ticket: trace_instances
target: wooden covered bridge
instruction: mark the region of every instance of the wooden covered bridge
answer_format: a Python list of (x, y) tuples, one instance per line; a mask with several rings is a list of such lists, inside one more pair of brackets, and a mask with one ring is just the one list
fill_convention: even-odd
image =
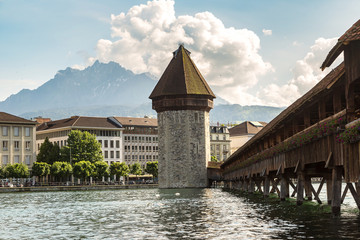
[[(359, 142), (360, 128), (360, 19), (341, 37), (329, 53), (321, 67), (323, 69), (330, 66), (343, 51), (345, 61), (336, 67), (313, 88), (281, 113), (257, 134), (235, 152), (221, 165), (222, 175), (226, 187), (241, 189), (251, 192), (258, 191), (268, 196), (270, 192), (276, 192), (283, 201), (288, 196), (296, 197), (298, 205), (302, 204), (304, 199), (314, 199), (321, 203), (319, 193), (324, 185), (326, 185), (328, 204), (331, 204), (333, 213), (339, 215), (341, 202), (349, 189), (360, 209), (360, 146)], [(318, 189), (314, 189), (311, 181), (315, 178), (322, 180)], [(346, 187), (342, 190), (342, 182), (346, 182)]]

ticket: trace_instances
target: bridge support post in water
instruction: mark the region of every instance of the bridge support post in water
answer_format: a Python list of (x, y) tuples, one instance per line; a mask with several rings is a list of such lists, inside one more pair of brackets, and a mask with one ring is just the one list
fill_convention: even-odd
[(326, 183), (327, 195), (327, 199), (328, 205), (331, 205), (332, 203), (332, 176), (328, 176), (326, 179)]
[(282, 174), (281, 176), (280, 185), (280, 199), (281, 201), (285, 201), (286, 197), (289, 197), (289, 180), (286, 175)]
[(342, 167), (338, 166), (337, 166), (333, 168), (332, 173), (332, 205), (331, 203), (332, 208), (332, 212), (334, 215), (338, 215), (340, 214), (341, 202), (341, 195), (342, 175)]
[(265, 197), (268, 197), (269, 196), (270, 186), (270, 181), (269, 176), (265, 176), (264, 181), (264, 193), (263, 193)]
[(254, 193), (255, 189), (255, 182), (253, 178), (251, 177), (249, 181), (249, 191), (250, 193)]
[(311, 177), (309, 176), (305, 176), (304, 179), (305, 181), (304, 182), (305, 194), (308, 201), (312, 201), (311, 183)]
[(297, 174), (297, 205), (301, 205), (303, 204), (304, 196), (304, 173), (301, 171), (300, 170)]

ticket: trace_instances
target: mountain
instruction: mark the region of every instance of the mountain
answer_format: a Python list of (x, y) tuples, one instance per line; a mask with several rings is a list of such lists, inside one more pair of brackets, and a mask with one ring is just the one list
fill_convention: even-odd
[(96, 61), (93, 65), (83, 70), (79, 70), (68, 68), (57, 73), (54, 78), (50, 80), (35, 90), (31, 90), (25, 89), (14, 95), (12, 95), (4, 101), (0, 103), (0, 109), (6, 112), (10, 112), (14, 114), (22, 114), (26, 112), (48, 109), (63, 108), (111, 105), (117, 105), (130, 106), (139, 105), (150, 101), (148, 98), (156, 83), (155, 79), (148, 74), (135, 74), (130, 71), (125, 69), (115, 62), (103, 63)]
[[(61, 70), (50, 80), (35, 90), (24, 89), (18, 93), (10, 96), (4, 101), (0, 103), (0, 111), (11, 113), (28, 119), (40, 116), (52, 118), (53, 120), (70, 117), (74, 115), (91, 116), (124, 116), (141, 117), (146, 116), (156, 117), (156, 113), (151, 106), (151, 100), (148, 98), (156, 83), (156, 79), (149, 74), (135, 74), (130, 71), (125, 69), (115, 62), (103, 63), (96, 61), (93, 65), (83, 70), (79, 70), (68, 68)], [(230, 104), (224, 99), (217, 97), (214, 101), (215, 105), (214, 109), (210, 113), (210, 119), (211, 123), (233, 123), (248, 120), (268, 122), (284, 109), (264, 106), (242, 106), (235, 104)]]

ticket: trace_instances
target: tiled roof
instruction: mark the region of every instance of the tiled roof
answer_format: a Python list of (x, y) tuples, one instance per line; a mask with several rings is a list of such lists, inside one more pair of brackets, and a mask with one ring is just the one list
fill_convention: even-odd
[(89, 117), (77, 116), (73, 116), (73, 117), (44, 123), (37, 127), (37, 131), (47, 130), (60, 128), (69, 127), (79, 127), (98, 128), (121, 128), (121, 125), (117, 122), (113, 120), (111, 119), (113, 118), (99, 117)]
[(31, 124), (35, 125), (37, 123), (20, 117), (3, 112), (0, 112), (0, 123), (16, 123), (27, 124)]
[(268, 124), (264, 122), (259, 122), (260, 124), (264, 126), (260, 127), (254, 126), (250, 121), (246, 121), (242, 123), (237, 125), (236, 126), (229, 129), (230, 135), (232, 137), (237, 136), (250, 135), (254, 135), (258, 133), (262, 128)]
[(360, 40), (360, 20), (359, 20), (350, 28), (339, 38), (337, 43), (330, 51), (322, 65), (321, 68), (323, 70), (327, 67), (329, 67), (341, 53), (344, 49), (344, 46), (348, 44), (349, 42), (353, 41)]
[(142, 118), (124, 117), (114, 117), (115, 119), (121, 123), (121, 125), (126, 126), (151, 126), (155, 127), (159, 125), (158, 124), (157, 119), (147, 118)]
[(174, 56), (161, 77), (154, 89), (149, 98), (152, 99), (159, 97), (166, 96), (191, 95), (207, 95), (213, 98), (215, 98), (214, 94), (199, 71), (194, 63), (189, 56), (190, 52), (180, 45), (178, 49), (174, 52)]

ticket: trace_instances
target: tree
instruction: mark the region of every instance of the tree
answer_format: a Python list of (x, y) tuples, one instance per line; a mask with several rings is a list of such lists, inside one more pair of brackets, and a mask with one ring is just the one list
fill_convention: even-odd
[(57, 161), (60, 161), (60, 150), (59, 146), (55, 143), (54, 144), (50, 142), (48, 138), (46, 137), (43, 143), (41, 144), (38, 155), (37, 156), (37, 162), (44, 162), (50, 164), (50, 165)]
[(116, 175), (120, 182), (120, 176), (127, 176), (130, 171), (128, 166), (123, 162), (112, 162), (110, 166), (110, 171), (111, 175)]
[(0, 166), (0, 179), (5, 178), (4, 173), (4, 168)]
[(94, 164), (93, 164), (89, 161), (78, 161), (80, 162), (76, 162), (73, 167), (73, 172), (75, 177), (82, 179), (83, 179), (85, 182), (87, 178), (93, 175), (94, 169)]
[(85, 131), (84, 132), (77, 130), (72, 130), (69, 135), (67, 140), (68, 144), (67, 146), (63, 147), (62, 152), (61, 150), (62, 160), (69, 161), (71, 157), (73, 163), (84, 161), (88, 161), (92, 163), (103, 160), (103, 157), (101, 148), (101, 144), (96, 140), (96, 136)]
[(158, 161), (155, 161), (151, 162), (147, 162), (146, 165), (145, 171), (150, 174), (152, 174), (154, 178), (157, 178), (158, 176)]
[(59, 180), (64, 180), (62, 179), (66, 178), (72, 174), (73, 170), (72, 165), (71, 167), (70, 163), (65, 162), (61, 162), (57, 161), (58, 162), (54, 162), (51, 167), (51, 174)]
[(219, 161), (216, 156), (212, 155), (211, 158), (211, 162), (219, 162)]
[(32, 167), (32, 174), (33, 176), (37, 176), (38, 178), (49, 175), (50, 173), (50, 171), (51, 165), (48, 164), (44, 162), (35, 162)]
[(5, 170), (5, 177), (10, 178), (24, 178), (29, 176), (29, 173), (27, 165), (19, 163), (14, 163), (16, 164), (10, 165), (11, 164), (6, 165)]
[(140, 163), (136, 162), (138, 163), (135, 163), (131, 165), (130, 166), (130, 173), (137, 176), (137, 175), (141, 175), (143, 171), (142, 170)]
[(107, 177), (109, 174), (109, 168), (107, 163), (103, 161), (98, 161), (94, 163), (94, 169), (93, 176), (98, 180), (102, 179), (102, 177)]

